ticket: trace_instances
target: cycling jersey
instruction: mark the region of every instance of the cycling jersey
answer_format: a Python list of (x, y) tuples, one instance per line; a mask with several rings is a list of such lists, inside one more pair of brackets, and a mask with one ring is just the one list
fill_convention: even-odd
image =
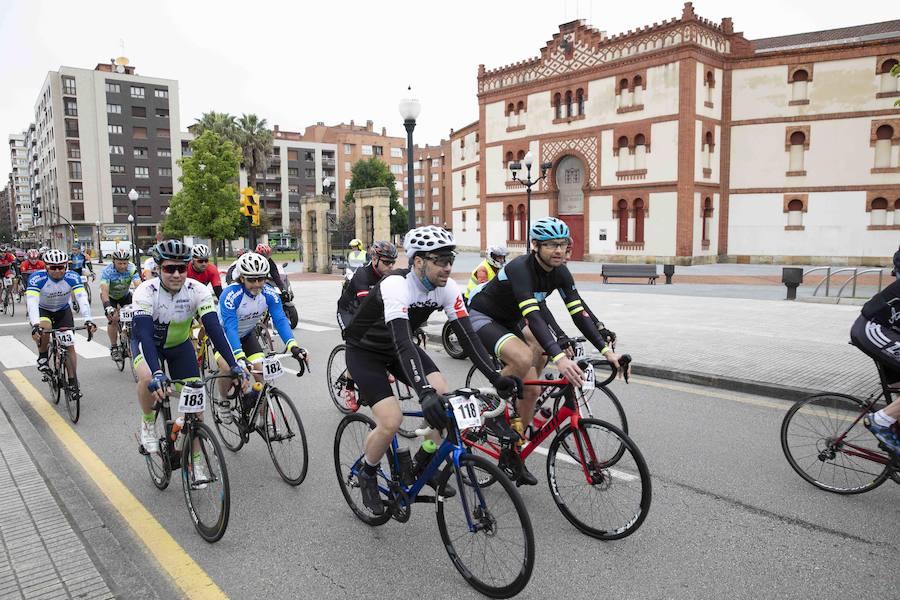
[(220, 296), (222, 292), (222, 286), (218, 269), (214, 264), (208, 264), (204, 271), (195, 271), (192, 260), (187, 266), (186, 276), (202, 283), (212, 285), (215, 296)]
[(8, 252), (0, 255), (0, 267), (8, 267), (16, 263), (16, 258), (14, 254)]
[(478, 285), (486, 283), (495, 277), (496, 271), (492, 265), (487, 260), (483, 260), (471, 274), (469, 283), (463, 297), (465, 297), (467, 301), (471, 296), (472, 292)]
[(537, 340), (554, 362), (564, 356), (540, 308), (540, 304), (555, 290), (559, 292), (574, 323), (584, 336), (601, 351), (606, 346), (583, 303), (575, 286), (574, 279), (566, 266), (562, 265), (547, 271), (538, 262), (534, 252), (514, 259), (502, 268), (494, 279), (473, 289), (469, 299), (469, 307), (474, 313), (476, 331), (493, 320), (510, 330), (518, 330), (517, 322), (523, 317)]
[(289, 322), (283, 310), (279, 291), (267, 282), (257, 295), (252, 295), (239, 283), (233, 283), (223, 290), (219, 307), (222, 324), (235, 358), (246, 358), (241, 339), (248, 335), (269, 311), (279, 336), (286, 345), (286, 352), (296, 345)]
[(76, 273), (81, 274), (84, 268), (88, 268), (93, 273), (92, 266), (83, 252), (74, 252), (70, 254), (69, 261), (71, 270), (75, 271)]
[(892, 329), (900, 334), (900, 281), (895, 281), (876, 294), (868, 301), (864, 305), (861, 310), (862, 314), (867, 320)]
[(118, 300), (128, 295), (132, 282), (140, 285), (140, 278), (137, 272), (137, 268), (132, 263), (128, 263), (127, 267), (125, 272), (120, 272), (115, 268), (114, 264), (107, 265), (101, 273), (100, 284), (106, 284), (108, 287), (108, 294), (109, 298)]
[(356, 271), (352, 278), (344, 283), (341, 295), (337, 304), (337, 321), (342, 331), (346, 330), (364, 298), (368, 295), (372, 287), (382, 279), (382, 276), (371, 262), (369, 265)]
[(142, 268), (142, 277), (144, 276), (143, 273), (145, 271), (150, 271), (150, 277), (158, 277), (159, 274), (156, 262), (151, 256), (143, 263)]
[(26, 260), (21, 263), (19, 268), (21, 273), (24, 275), (30, 275), (35, 272), (46, 269), (46, 265), (43, 260), (37, 259), (39, 260), (33, 262), (29, 260)]
[(66, 271), (62, 278), (55, 280), (49, 276), (47, 271), (36, 271), (31, 277), (26, 292), (26, 303), (29, 320), (33, 325), (40, 321), (40, 309), (51, 312), (57, 312), (67, 308), (70, 294), (74, 294), (78, 302), (80, 313), (85, 319), (90, 320), (91, 316), (90, 306), (81, 276), (73, 271)]

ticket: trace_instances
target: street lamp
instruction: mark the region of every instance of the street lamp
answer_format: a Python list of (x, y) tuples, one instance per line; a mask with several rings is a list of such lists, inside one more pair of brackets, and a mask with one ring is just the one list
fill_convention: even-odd
[[(548, 172), (552, 167), (552, 163), (548, 162), (542, 163), (540, 167), (541, 174), (537, 179), (531, 180), (531, 168), (533, 164), (533, 156), (530, 150), (523, 158), (522, 163), (516, 162), (510, 162), (509, 167), (513, 181), (517, 181), (525, 185), (527, 193), (527, 217), (526, 240), (525, 250), (527, 254), (530, 250), (530, 237), (531, 215), (530, 210), (532, 193), (531, 188), (537, 183), (545, 178)], [(519, 179), (518, 174), (522, 167), (523, 163), (526, 170), (526, 179)]]
[(418, 99), (412, 98), (411, 86), (408, 86), (408, 97), (400, 101), (398, 108), (401, 115), (404, 120), (404, 125), (407, 132), (407, 179), (408, 217), (408, 226), (410, 230), (416, 228), (415, 211), (414, 180), (413, 165), (413, 131), (416, 125), (416, 120), (420, 113), (421, 109), (421, 104)]
[(128, 196), (132, 205), (132, 213), (127, 217), (131, 225), (132, 251), (134, 263), (136, 267), (140, 266), (136, 234), (136, 223), (137, 219), (136, 210), (136, 206), (139, 195), (137, 191), (133, 188), (129, 191)]
[(103, 263), (103, 260), (101, 244), (101, 223), (98, 219), (95, 223), (97, 234), (98, 246), (97, 244), (98, 263)]

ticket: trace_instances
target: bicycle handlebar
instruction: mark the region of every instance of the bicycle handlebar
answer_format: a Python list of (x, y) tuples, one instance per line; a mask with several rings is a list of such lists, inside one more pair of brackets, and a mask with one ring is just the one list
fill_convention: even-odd
[(47, 333), (47, 334), (60, 332), (65, 331), (73, 331), (88, 330), (87, 340), (91, 341), (93, 336), (93, 332), (85, 325), (81, 326), (75, 327), (67, 327), (57, 328), (46, 330), (42, 333)]
[[(446, 397), (458, 395), (469, 396), (467, 397), (486, 395), (496, 397), (500, 400), (498, 406), (491, 410), (483, 412), (481, 416), (483, 419), (496, 417), (504, 411), (507, 405), (507, 401), (498, 395), (496, 389), (492, 387), (483, 387), (479, 388), (461, 388), (446, 395)], [(416, 436), (424, 437), (435, 429), (427, 425), (427, 427), (414, 430)], [(447, 406), (447, 414), (450, 419), (454, 418), (452, 414), (452, 408)]]

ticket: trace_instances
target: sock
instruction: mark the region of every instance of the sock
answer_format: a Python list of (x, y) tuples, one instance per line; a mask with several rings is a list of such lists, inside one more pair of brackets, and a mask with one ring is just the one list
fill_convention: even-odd
[(873, 415), (872, 419), (874, 423), (880, 426), (887, 427), (893, 425), (897, 420), (886, 415), (884, 409), (878, 411)]
[(39, 358), (42, 359), (48, 359), (49, 351), (50, 350), (46, 350), (46, 351), (39, 352)]
[(378, 465), (379, 463), (374, 464), (370, 464), (369, 459), (365, 456), (363, 466), (363, 470), (369, 475), (375, 475), (377, 471)]
[(155, 412), (151, 411), (152, 412), (142, 413), (142, 415), (143, 421), (147, 423), (151, 423), (155, 422), (156, 419)]

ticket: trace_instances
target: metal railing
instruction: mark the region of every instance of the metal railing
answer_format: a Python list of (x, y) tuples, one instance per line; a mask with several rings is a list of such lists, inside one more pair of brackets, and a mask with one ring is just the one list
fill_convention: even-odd
[(843, 273), (853, 273), (839, 288), (835, 296), (836, 298), (840, 298), (847, 286), (852, 284), (850, 295), (846, 297), (856, 297), (857, 285), (859, 276), (871, 273), (878, 272), (878, 284), (877, 291), (880, 291), (884, 285), (884, 277), (885, 271), (890, 272), (890, 268), (870, 268), (848, 267), (834, 269), (834, 267), (829, 266), (825, 267), (816, 267), (808, 270), (803, 273), (804, 281), (809, 274), (819, 271), (825, 271), (826, 275), (824, 279), (818, 283), (814, 290), (812, 295), (815, 297), (824, 284), (824, 297), (830, 297), (831, 285), (833, 276)]

